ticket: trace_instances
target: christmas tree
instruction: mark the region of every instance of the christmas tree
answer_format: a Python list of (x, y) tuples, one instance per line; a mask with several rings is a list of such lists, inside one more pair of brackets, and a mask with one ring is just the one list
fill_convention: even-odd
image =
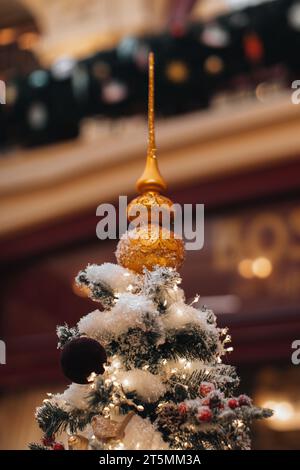
[[(36, 411), (36, 419), (44, 434), (41, 444), (30, 444), (31, 449), (62, 450), (66, 448), (79, 450), (96, 449), (250, 449), (250, 425), (252, 420), (271, 416), (272, 411), (255, 407), (248, 396), (234, 394), (239, 382), (235, 367), (222, 363), (222, 356), (231, 350), (227, 329), (218, 329), (214, 313), (206, 307), (199, 308), (185, 302), (184, 291), (180, 288), (181, 278), (177, 271), (184, 261), (184, 242), (158, 222), (154, 224), (150, 217), (152, 209), (164, 209), (172, 221), (174, 215), (172, 202), (159, 193), (167, 187), (157, 167), (154, 134), (154, 59), (150, 53), (149, 66), (149, 141), (146, 168), (137, 185), (140, 195), (128, 205), (128, 217), (132, 228), (120, 239), (116, 253), (118, 264), (88, 265), (76, 278), (77, 286), (102, 307), (81, 318), (76, 327), (59, 326), (57, 330), (62, 369), (72, 383), (63, 393), (49, 396)], [(139, 224), (135, 225), (136, 212), (144, 214)]]

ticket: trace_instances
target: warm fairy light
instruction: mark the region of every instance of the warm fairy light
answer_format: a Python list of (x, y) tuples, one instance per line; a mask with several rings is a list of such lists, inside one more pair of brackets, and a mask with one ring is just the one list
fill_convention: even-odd
[(14, 29), (12, 28), (5, 28), (1, 30), (0, 31), (0, 45), (3, 46), (11, 44), (15, 40), (16, 36), (16, 33)]
[(124, 379), (122, 382), (122, 384), (126, 387), (128, 387), (130, 385), (130, 381), (128, 379)]
[(241, 276), (247, 279), (250, 279), (254, 277), (254, 274), (252, 268), (252, 260), (250, 259), (243, 259), (238, 265), (238, 271)]
[(117, 357), (113, 357), (113, 359), (111, 363), (111, 366), (116, 369), (122, 368), (121, 367), (121, 362), (119, 358)]
[(269, 277), (273, 269), (271, 261), (268, 258), (264, 257), (259, 257), (254, 260), (252, 264), (252, 268), (254, 275), (260, 278), (265, 278)]
[(124, 275), (124, 277), (129, 277), (130, 275), (130, 273), (126, 272), (122, 275)]
[(114, 448), (116, 450), (120, 450), (124, 449), (124, 444), (123, 442), (119, 442)]
[(232, 352), (234, 350), (233, 347), (228, 347), (226, 350), (226, 352)]
[(253, 260), (251, 259), (243, 259), (238, 265), (238, 271), (240, 275), (246, 279), (252, 279), (253, 277), (257, 277), (263, 279), (269, 277), (272, 272), (273, 268), (271, 261), (265, 257), (259, 257)]
[(133, 289), (133, 285), (131, 283), (127, 288), (127, 289), (130, 293)]
[(243, 421), (242, 421), (238, 419), (237, 421), (236, 419), (236, 426), (239, 428), (243, 427), (244, 425)]

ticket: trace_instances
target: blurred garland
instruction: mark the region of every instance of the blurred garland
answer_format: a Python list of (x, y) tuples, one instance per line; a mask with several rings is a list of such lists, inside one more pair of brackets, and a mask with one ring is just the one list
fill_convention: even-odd
[(78, 136), (81, 118), (91, 116), (106, 116), (112, 118), (140, 113), (146, 115), (147, 57), (150, 50), (154, 51), (156, 56), (156, 101), (160, 115), (168, 116), (208, 107), (215, 96), (222, 92), (226, 94), (256, 87), (261, 82), (272, 80), (289, 87), (300, 68), (300, 0), (273, 0), (262, 4), (231, 12), (208, 22), (191, 24), (179, 34), (166, 32), (155, 36), (127, 37), (114, 49), (100, 52), (79, 62), (68, 59), (59, 60), (50, 70), (37, 70), (25, 77), (16, 77), (7, 84), (6, 105), (0, 106), (0, 147), (18, 144), (30, 146), (49, 143)]

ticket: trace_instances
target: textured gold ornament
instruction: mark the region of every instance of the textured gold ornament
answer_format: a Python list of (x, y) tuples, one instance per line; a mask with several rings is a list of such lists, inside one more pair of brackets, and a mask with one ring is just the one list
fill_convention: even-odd
[(138, 273), (142, 273), (144, 267), (151, 271), (156, 265), (174, 268), (177, 270), (183, 263), (185, 255), (184, 244), (182, 240), (175, 238), (174, 233), (169, 231), (163, 227), (148, 224), (144, 226), (138, 227), (126, 233), (118, 243), (116, 254), (117, 260), (119, 264)]
[(125, 437), (125, 430), (132, 417), (136, 414), (132, 411), (130, 411), (121, 422), (118, 422), (102, 416), (94, 416), (91, 422), (95, 437), (100, 441), (105, 443), (109, 442), (113, 440), (119, 440)]
[(71, 435), (68, 439), (68, 446), (69, 450), (87, 450), (88, 448), (89, 443), (88, 439), (83, 436), (77, 435)]
[[(150, 223), (151, 219), (151, 210), (153, 215), (154, 210), (161, 210), (166, 211), (169, 215), (171, 223), (174, 219), (174, 213), (173, 202), (168, 198), (154, 191), (147, 191), (134, 199), (128, 204), (127, 211), (127, 217), (130, 222), (134, 222), (134, 218), (135, 220), (138, 215), (140, 221), (141, 219), (139, 213), (143, 208), (147, 208), (147, 212), (146, 219), (143, 221), (146, 223)], [(161, 223), (161, 217), (158, 222)]]

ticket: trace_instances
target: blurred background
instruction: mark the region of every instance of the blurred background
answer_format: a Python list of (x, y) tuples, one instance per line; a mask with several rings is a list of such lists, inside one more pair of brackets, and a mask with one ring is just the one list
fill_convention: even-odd
[(81, 316), (95, 309), (95, 304), (80, 295), (73, 286), (74, 275), (89, 263), (114, 262), (115, 241), (99, 241), (96, 237), (96, 207), (103, 202), (117, 203), (119, 195), (135, 195), (134, 185), (144, 166), (146, 143), (147, 59), (150, 49), (156, 53), (156, 76), (157, 144), (161, 170), (169, 185), (169, 196), (178, 203), (205, 203), (205, 245), (202, 251), (189, 252), (182, 272), (184, 288), (188, 298), (200, 293), (200, 302), (214, 308), (220, 326), (229, 326), (235, 349), (226, 361), (236, 365), (242, 381), (241, 390), (252, 395), (256, 404), (272, 407), (275, 411), (274, 417), (253, 429), (253, 449), (300, 449), (300, 366), (292, 364), (292, 342), (300, 337), (300, 108), (294, 81), (300, 78), (300, 1), (284, 0), (51, 0), (0, 0), (0, 239), (1, 282), (0, 287), (0, 338), (6, 342), (6, 365), (0, 365), (0, 449), (21, 449), (39, 438), (39, 431), (34, 421), (34, 410), (47, 393), (62, 390), (67, 383), (60, 370), (55, 331), (56, 324), (74, 325)]

